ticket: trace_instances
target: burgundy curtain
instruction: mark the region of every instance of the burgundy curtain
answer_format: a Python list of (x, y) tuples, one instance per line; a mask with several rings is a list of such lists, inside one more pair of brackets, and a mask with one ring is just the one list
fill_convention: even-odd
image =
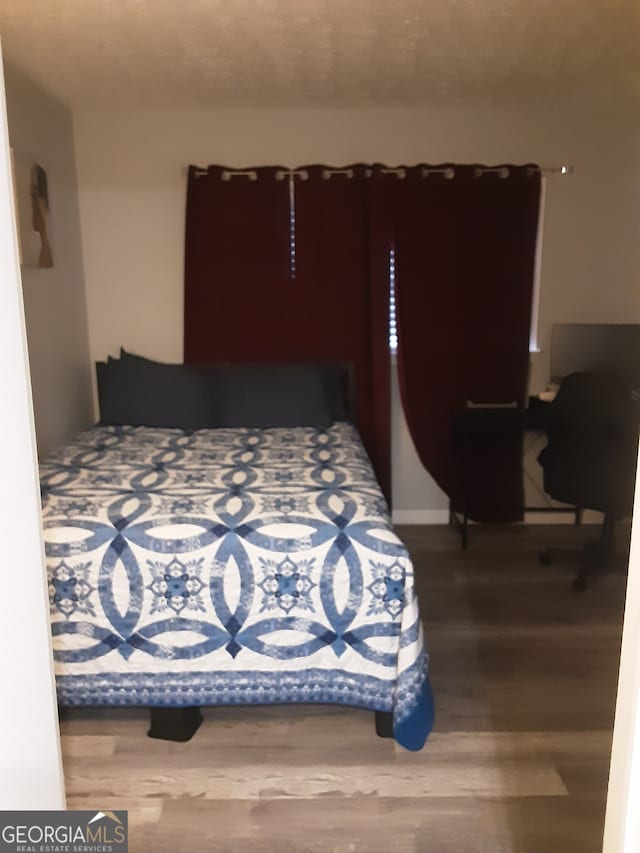
[(357, 165), (342, 170), (319, 166), (300, 167), (290, 180), (288, 172), (275, 168), (249, 170), (258, 180), (215, 166), (205, 170), (189, 169), (185, 254), (185, 362), (346, 360), (354, 363), (356, 370), (356, 422), (386, 498), (390, 498), (390, 429), (388, 323), (388, 248), (386, 273), (371, 275), (372, 265), (385, 250), (370, 240), (366, 167)]
[(308, 178), (296, 183), (295, 206), (297, 314), (307, 343), (299, 348), (309, 357), (354, 361), (356, 368), (356, 422), (385, 497), (390, 501), (390, 372), (388, 342), (388, 304), (389, 300), (388, 247), (380, 227), (380, 218), (370, 208), (370, 189), (367, 168), (360, 164), (339, 169), (319, 166), (302, 167)]
[(189, 362), (286, 360), (287, 343), (282, 334), (280, 310), (286, 304), (289, 287), (289, 194), (286, 180), (278, 179), (279, 167), (249, 169), (242, 173), (216, 166), (201, 169), (191, 166), (188, 179), (185, 246), (184, 359)]
[(468, 403), (525, 403), (528, 374), (528, 351), (536, 236), (540, 191), (540, 170), (534, 166), (477, 167), (443, 164), (407, 169), (405, 178), (394, 187), (393, 209), (396, 261), (396, 293), (399, 344), (398, 359), (401, 392), (408, 426), (422, 463), (456, 505), (465, 489), (469, 516), (481, 521), (507, 521), (521, 518), (523, 503), (521, 432), (516, 429), (496, 442), (486, 442), (470, 458), (463, 458), (453, 442), (453, 420)]

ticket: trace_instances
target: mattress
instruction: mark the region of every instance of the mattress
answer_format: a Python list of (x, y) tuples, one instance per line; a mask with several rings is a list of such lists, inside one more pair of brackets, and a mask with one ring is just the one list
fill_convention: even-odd
[(426, 654), (410, 556), (392, 529), (386, 505), (354, 426), (339, 422), (330, 428), (181, 430), (138, 427), (98, 427), (87, 430), (41, 465), (42, 505), (57, 689), (61, 705), (118, 705), (179, 706), (316, 702), (345, 704), (393, 714), (395, 739), (408, 749), (420, 749), (434, 720)]

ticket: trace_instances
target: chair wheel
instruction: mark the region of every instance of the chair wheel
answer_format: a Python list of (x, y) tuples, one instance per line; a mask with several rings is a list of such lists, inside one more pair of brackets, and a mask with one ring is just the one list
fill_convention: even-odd
[(578, 592), (582, 592), (586, 590), (588, 585), (587, 579), (581, 575), (578, 575), (573, 581), (571, 586), (574, 591)]
[(540, 553), (539, 558), (540, 563), (545, 566), (550, 566), (553, 561), (552, 555), (549, 550), (545, 550)]

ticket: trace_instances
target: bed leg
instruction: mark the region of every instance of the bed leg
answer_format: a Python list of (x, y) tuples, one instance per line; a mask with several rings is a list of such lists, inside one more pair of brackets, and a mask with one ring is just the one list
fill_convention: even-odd
[(148, 737), (172, 741), (183, 742), (190, 740), (199, 727), (203, 720), (199, 707), (151, 707), (150, 712), (150, 728), (148, 732)]
[(390, 712), (381, 712), (375, 711), (375, 723), (376, 733), (379, 737), (386, 738), (393, 738), (393, 714)]

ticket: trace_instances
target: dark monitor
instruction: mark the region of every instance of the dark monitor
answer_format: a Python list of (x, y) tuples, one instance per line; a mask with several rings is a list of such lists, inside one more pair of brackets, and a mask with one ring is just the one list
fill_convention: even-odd
[(563, 377), (571, 373), (587, 371), (608, 373), (618, 377), (633, 390), (640, 390), (640, 324), (609, 324), (570, 323), (566, 324), (554, 324), (552, 330), (550, 364), (550, 377), (552, 382), (559, 383)]

